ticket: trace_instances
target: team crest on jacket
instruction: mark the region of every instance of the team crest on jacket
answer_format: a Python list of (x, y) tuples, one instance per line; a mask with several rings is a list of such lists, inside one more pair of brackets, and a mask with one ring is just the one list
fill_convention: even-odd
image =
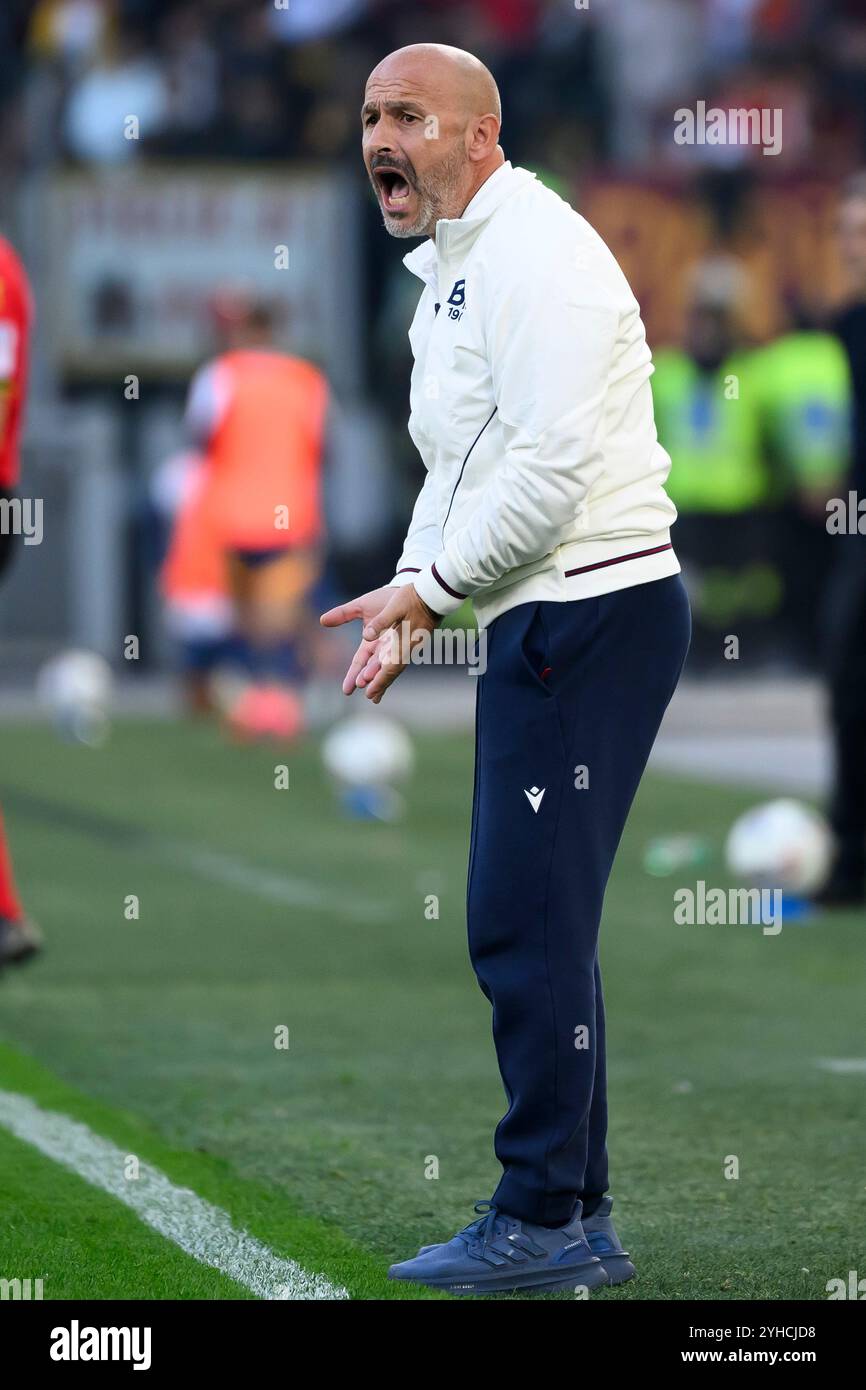
[(449, 307), (448, 316), (453, 320), (459, 320), (462, 316), (465, 306), (465, 279), (460, 279), (455, 284), (447, 301)]

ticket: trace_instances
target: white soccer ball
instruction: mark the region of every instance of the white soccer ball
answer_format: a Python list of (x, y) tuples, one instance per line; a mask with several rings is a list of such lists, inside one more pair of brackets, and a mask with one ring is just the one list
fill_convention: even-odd
[(82, 649), (73, 649), (53, 657), (42, 666), (37, 677), (37, 700), (50, 715), (59, 734), (74, 741), (95, 745), (103, 743), (108, 735), (113, 683), (113, 675), (108, 662), (101, 655)]
[(338, 782), (347, 787), (391, 787), (407, 778), (415, 761), (410, 736), (402, 726), (389, 718), (366, 712), (344, 719), (329, 731), (322, 744), (322, 755), (326, 769)]
[(771, 888), (779, 888), (792, 894), (808, 896), (819, 888), (829, 872), (833, 848), (832, 835), (825, 819), (812, 807), (791, 798), (781, 798), (752, 808), (736, 820), (728, 835), (725, 848), (727, 865), (733, 875), (749, 884)]

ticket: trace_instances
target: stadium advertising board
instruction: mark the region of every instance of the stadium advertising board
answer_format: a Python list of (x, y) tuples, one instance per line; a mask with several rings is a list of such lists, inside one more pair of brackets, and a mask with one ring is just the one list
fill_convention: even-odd
[[(236, 167), (162, 166), (102, 174), (80, 172), (59, 174), (45, 187), (45, 229), (52, 252), (45, 257), (48, 293), (44, 297), (48, 336), (66, 379), (117, 378), (118, 364), (168, 377), (188, 375), (208, 349), (213, 297), (220, 290), (245, 289), (263, 297), (276, 308), (282, 336), (294, 349), (324, 361), (333, 379), (351, 386), (357, 362), (355, 301), (357, 281), (352, 262), (354, 239), (349, 211), (353, 203), (338, 176), (310, 170), (246, 171)], [(342, 275), (322, 274), (322, 266), (341, 266)]]

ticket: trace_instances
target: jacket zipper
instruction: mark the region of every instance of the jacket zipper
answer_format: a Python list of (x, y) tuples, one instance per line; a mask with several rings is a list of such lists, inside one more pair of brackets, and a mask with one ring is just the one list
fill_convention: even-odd
[(477, 443), (497, 412), (499, 406), (494, 406), (493, 411), (470, 446), (462, 462), (451, 496), (445, 518), (442, 525), (442, 535), (444, 544), (444, 534), (456, 494), (463, 476), (466, 464)]

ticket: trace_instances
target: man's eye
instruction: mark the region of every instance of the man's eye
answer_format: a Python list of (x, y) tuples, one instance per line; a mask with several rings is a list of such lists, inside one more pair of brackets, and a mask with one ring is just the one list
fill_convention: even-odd
[(412, 113), (405, 112), (401, 114), (401, 120), (406, 121), (414, 122), (419, 118)]
[(377, 118), (375, 113), (368, 113), (364, 118), (364, 125), (367, 126), (374, 124)]

